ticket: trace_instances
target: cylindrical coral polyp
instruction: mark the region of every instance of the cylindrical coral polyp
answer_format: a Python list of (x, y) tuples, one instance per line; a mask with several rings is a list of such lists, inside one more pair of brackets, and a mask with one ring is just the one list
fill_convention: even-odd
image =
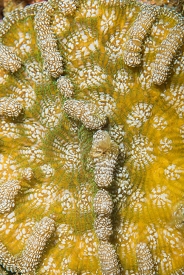
[(22, 254), (18, 260), (19, 267), (21, 274), (27, 274), (30, 272), (34, 271), (35, 268), (39, 262), (46, 244), (51, 236), (55, 229), (55, 224), (54, 220), (48, 217), (44, 217), (36, 226), (32, 234), (29, 238), (27, 242), (26, 246), (22, 253)]

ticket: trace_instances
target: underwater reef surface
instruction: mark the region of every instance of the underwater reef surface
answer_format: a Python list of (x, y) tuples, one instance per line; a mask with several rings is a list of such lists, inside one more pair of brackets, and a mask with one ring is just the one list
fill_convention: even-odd
[(182, 13), (183, 16), (184, 14), (184, 0), (138, 0), (136, 1), (140, 1), (140, 2), (153, 5), (166, 6), (174, 8), (176, 11)]
[(17, 8), (20, 9), (24, 8), (27, 4), (28, 5), (44, 1), (45, 0), (22, 0), (24, 1), (18, 0), (5, 0), (1, 3), (0, 4), (0, 18), (1, 20), (4, 16), (8, 16), (10, 12), (11, 12)]
[[(2, 15), (7, 16), (9, 12), (13, 11), (15, 8), (19, 8), (20, 9), (26, 6), (27, 5), (44, 1), (45, 0), (23, 0), (25, 1), (17, 0), (4, 0), (4, 2), (2, 3), (0, 3), (0, 12), (1, 10), (0, 16), (0, 20)], [(172, 8), (173, 8), (178, 12), (180, 12), (183, 16), (184, 14), (184, 0), (137, 0), (137, 1), (148, 4), (162, 6), (166, 6)]]
[(180, 275), (184, 273), (184, 102), (184, 18), (171, 9), (132, 1), (83, 0), (79, 1), (68, 0), (60, 1), (53, 0), (28, 6), (21, 10), (15, 10), (1, 22), (0, 29), (0, 260), (3, 275), (10, 271), (17, 274), (73, 275), (77, 274), (132, 275)]

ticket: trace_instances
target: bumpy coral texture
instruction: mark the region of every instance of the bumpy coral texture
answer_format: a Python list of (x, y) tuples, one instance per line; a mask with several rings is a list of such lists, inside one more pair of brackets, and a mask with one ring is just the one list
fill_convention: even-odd
[(174, 9), (179, 12), (183, 14), (181, 15), (184, 15), (184, 1), (182, 0), (137, 0), (143, 3), (151, 4), (152, 5), (167, 6), (172, 8), (173, 9)]
[(2, 268), (1, 274), (6, 274), (9, 270), (20, 274), (55, 275), (75, 274), (86, 275), (146, 275), (181, 275), (184, 271), (184, 96), (184, 19), (174, 11), (164, 7), (146, 5), (139, 2), (115, 0), (101, 0), (62, 1), (51, 0), (15, 11), (1, 22), (0, 29), (0, 262)]

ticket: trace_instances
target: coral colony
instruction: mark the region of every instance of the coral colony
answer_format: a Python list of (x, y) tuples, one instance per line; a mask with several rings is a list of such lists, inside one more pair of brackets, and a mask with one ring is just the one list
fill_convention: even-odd
[(47, 2), (38, 3), (14, 11), (4, 18), (0, 25), (0, 218), (0, 254), (1, 274), (8, 274), (9, 271), (15, 274), (75, 275), (184, 275), (184, 101), (184, 18), (173, 9), (127, 0), (51, 0)]

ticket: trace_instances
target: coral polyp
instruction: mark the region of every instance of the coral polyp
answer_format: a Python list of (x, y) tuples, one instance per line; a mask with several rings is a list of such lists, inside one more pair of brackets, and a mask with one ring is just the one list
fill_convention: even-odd
[(184, 18), (171, 8), (145, 4), (141, 1), (117, 0), (49, 0), (14, 11), (4, 18), (0, 25), (0, 220), (0, 273), (60, 275), (121, 275), (181, 275), (184, 271), (184, 120)]

